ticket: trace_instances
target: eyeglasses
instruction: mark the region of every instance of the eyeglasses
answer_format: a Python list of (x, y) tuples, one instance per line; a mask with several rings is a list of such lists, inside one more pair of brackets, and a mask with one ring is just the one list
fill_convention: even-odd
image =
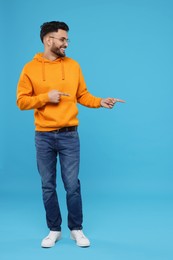
[(51, 36), (48, 37), (56, 39), (62, 42), (63, 43), (70, 43), (70, 40), (65, 38), (59, 38)]

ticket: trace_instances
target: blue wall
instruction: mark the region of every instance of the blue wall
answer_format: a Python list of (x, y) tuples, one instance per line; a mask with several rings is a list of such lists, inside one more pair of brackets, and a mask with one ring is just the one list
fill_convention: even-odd
[(9, 171), (13, 176), (20, 173), (25, 168), (32, 171), (34, 155), (33, 138), (34, 133), (33, 118), (33, 112), (20, 112), (15, 104), (15, 95), (17, 82), (22, 68), (36, 53), (43, 50), (39, 37), (39, 27), (44, 21), (57, 20), (66, 21), (70, 27), (69, 37), (72, 41), (66, 54), (77, 60), (81, 65), (90, 92), (98, 96), (104, 97), (111, 96), (123, 98), (128, 102), (124, 105), (118, 103), (114, 110), (95, 110), (79, 107), (80, 128), (82, 148), (82, 168), (84, 176), (89, 163), (90, 167), (90, 176), (100, 176), (100, 182), (105, 182), (106, 175), (117, 180), (120, 184), (119, 189), (123, 183), (122, 189), (129, 190), (144, 190), (168, 192), (172, 190), (172, 149), (173, 137), (172, 132), (173, 128), (172, 119), (172, 82), (173, 54), (172, 50), (173, 36), (172, 31), (173, 21), (171, 1), (83, 1), (67, 1), (63, 2), (53, 1), (49, 2), (45, 1), (1, 1), (3, 10), (2, 47), (2, 75), (1, 88), (2, 98), (1, 120), (2, 124), (1, 131), (2, 145), (1, 167), (2, 175)]

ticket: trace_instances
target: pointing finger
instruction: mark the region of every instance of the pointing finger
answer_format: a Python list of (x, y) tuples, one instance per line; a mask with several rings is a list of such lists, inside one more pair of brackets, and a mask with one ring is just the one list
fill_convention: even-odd
[(59, 95), (64, 96), (70, 96), (70, 94), (62, 92), (58, 92)]
[(125, 101), (120, 99), (115, 99), (115, 102), (118, 102), (125, 103)]

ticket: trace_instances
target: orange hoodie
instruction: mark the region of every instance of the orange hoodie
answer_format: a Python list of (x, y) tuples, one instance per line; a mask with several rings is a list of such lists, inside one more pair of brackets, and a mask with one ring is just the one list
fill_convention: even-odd
[[(17, 91), (17, 105), (22, 110), (34, 109), (35, 110), (34, 114), (35, 118), (36, 131), (50, 131), (65, 127), (78, 125), (77, 113), (78, 114), (77, 102), (87, 107), (96, 108), (100, 107), (101, 99), (90, 94), (87, 89), (79, 64), (75, 61), (68, 57), (60, 58), (54, 61), (51, 61), (44, 58), (42, 52), (35, 55), (34, 59), (25, 65), (19, 79)], [(52, 90), (58, 90), (58, 91), (67, 93), (71, 96), (61, 96), (61, 100), (57, 105), (49, 102), (48, 92)]]

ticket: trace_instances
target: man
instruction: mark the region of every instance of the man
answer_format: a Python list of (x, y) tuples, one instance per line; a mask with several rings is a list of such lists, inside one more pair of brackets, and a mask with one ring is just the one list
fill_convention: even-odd
[(36, 54), (33, 60), (25, 65), (22, 72), (18, 83), (17, 96), (17, 105), (22, 110), (34, 109), (35, 123), (36, 127), (35, 140), (36, 145), (38, 170), (41, 175), (43, 199), (46, 215), (47, 225), (50, 230), (49, 235), (42, 240), (41, 246), (46, 248), (54, 246), (57, 241), (61, 238), (61, 224), (62, 220), (56, 190), (56, 172), (57, 156), (59, 155), (61, 170), (61, 174), (66, 193), (68, 216), (68, 225), (71, 234), (71, 238), (76, 241), (76, 244), (81, 247), (86, 247), (90, 246), (90, 241), (84, 234), (82, 230), (83, 215), (82, 212), (82, 203), (80, 186), (80, 182), (78, 178), (79, 170), (80, 149), (79, 140), (77, 129), (78, 124), (77, 113), (78, 115), (77, 103), (88, 107), (95, 108), (103, 107), (108, 108), (112, 108), (116, 102), (123, 102), (125, 101), (113, 98), (108, 98), (104, 99), (96, 97), (90, 94), (87, 89), (79, 64), (70, 58), (66, 57), (65, 52), (69, 42), (68, 36), (69, 26), (63, 22), (54, 21), (44, 23), (41, 27), (40, 36), (44, 46), (44, 52)]

